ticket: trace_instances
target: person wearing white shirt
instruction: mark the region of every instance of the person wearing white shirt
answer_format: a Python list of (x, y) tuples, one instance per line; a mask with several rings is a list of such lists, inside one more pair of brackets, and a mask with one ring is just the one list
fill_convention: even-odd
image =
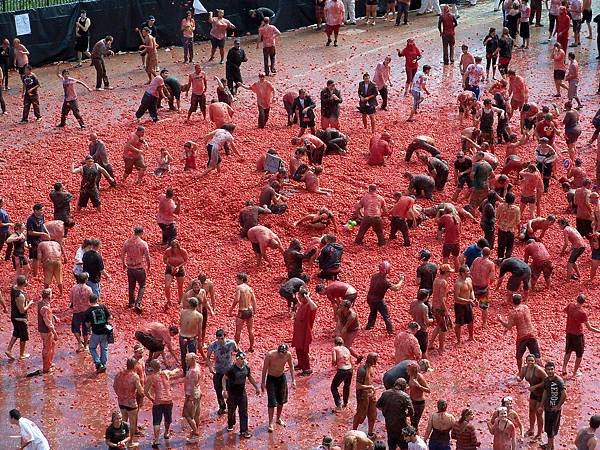
[(36, 424), (30, 420), (23, 417), (17, 409), (12, 409), (9, 413), (10, 421), (12, 425), (18, 425), (20, 429), (20, 436), (21, 438), (20, 449), (25, 450), (50, 450), (49, 444), (45, 436)]
[(421, 437), (417, 435), (417, 430), (411, 426), (406, 426), (402, 431), (403, 436), (405, 440), (408, 444), (408, 450), (426, 450), (428, 449), (427, 445)]

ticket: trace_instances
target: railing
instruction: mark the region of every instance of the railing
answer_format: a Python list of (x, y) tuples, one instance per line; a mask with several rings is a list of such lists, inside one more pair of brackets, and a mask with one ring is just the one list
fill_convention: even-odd
[(73, 3), (77, 3), (79, 0), (0, 0), (0, 11), (4, 12), (8, 12), (32, 9), (63, 4)]

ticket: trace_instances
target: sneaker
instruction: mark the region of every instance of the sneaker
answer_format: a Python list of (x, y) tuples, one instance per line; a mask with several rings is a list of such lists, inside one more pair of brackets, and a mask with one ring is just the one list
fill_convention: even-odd
[(249, 432), (247, 431), (243, 433), (240, 433), (240, 436), (246, 439), (250, 439), (252, 436), (253, 435)]
[(105, 373), (106, 371), (106, 366), (105, 366), (101, 364), (100, 363), (100, 367), (99, 367), (97, 372), (100, 373)]
[(332, 40), (328, 39), (325, 45), (328, 46), (332, 45), (331, 44), (331, 41)]
[(40, 122), (42, 119), (42, 117), (37, 117), (36, 120), (36, 122)]
[(234, 427), (233, 426), (229, 427), (228, 425), (227, 430), (229, 432), (233, 431)]
[(94, 89), (97, 91), (104, 91), (104, 88), (101, 87), (99, 88)]
[(23, 120), (19, 121), (20, 124), (24, 124), (28, 123), (28, 120), (22, 119)]
[(217, 412), (217, 413), (219, 416), (223, 415), (227, 413), (227, 410), (223, 408), (220, 408)]

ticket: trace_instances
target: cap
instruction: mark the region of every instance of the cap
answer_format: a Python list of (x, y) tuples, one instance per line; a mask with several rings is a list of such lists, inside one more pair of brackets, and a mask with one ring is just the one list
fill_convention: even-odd
[(241, 40), (239, 38), (235, 38), (233, 42), (234, 42), (234, 44), (238, 43), (237, 44), (241, 43)]
[(322, 445), (329, 445), (333, 444), (333, 437), (329, 436), (324, 436), (322, 440)]
[(155, 20), (155, 17), (151, 15), (148, 17), (148, 21)]
[(431, 253), (430, 251), (426, 249), (422, 249), (419, 253), (419, 260), (425, 260), (430, 258), (431, 257)]
[(282, 345), (279, 345), (277, 351), (280, 353), (286, 353), (288, 350), (288, 345), (284, 344), (280, 344)]
[(225, 330), (221, 329), (218, 329), (216, 332), (216, 336), (217, 338), (224, 337), (226, 335)]
[(85, 158), (86, 161), (91, 160), (93, 161), (94, 157), (93, 159), (93, 156), (89, 155), (88, 154)]

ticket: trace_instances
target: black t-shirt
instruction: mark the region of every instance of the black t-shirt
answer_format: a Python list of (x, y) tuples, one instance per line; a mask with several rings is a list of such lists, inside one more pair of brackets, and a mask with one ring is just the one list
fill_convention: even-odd
[(499, 276), (502, 276), (509, 271), (512, 275), (517, 276), (523, 275), (531, 272), (530, 266), (521, 259), (515, 257), (511, 257), (506, 259), (501, 263)]
[(179, 98), (181, 93), (181, 85), (179, 81), (174, 77), (167, 77), (164, 81), (165, 85), (169, 88), (172, 94), (175, 98)]
[[(45, 232), (44, 217), (36, 217), (35, 214), (31, 214), (27, 220), (26, 225), (26, 230), (28, 231), (41, 232)], [(41, 236), (30, 236), (28, 232), (27, 237), (27, 243), (31, 245), (37, 245), (41, 240)]]
[(70, 216), (70, 203), (73, 198), (72, 194), (66, 191), (58, 191), (52, 190), (50, 193), (50, 198), (53, 204), (54, 208), (54, 215), (55, 219), (62, 220)]
[(512, 56), (512, 52), (514, 43), (512, 39), (508, 36), (504, 37), (506, 38), (500, 39), (499, 40), (499, 56), (502, 57), (507, 58), (511, 58)]
[(386, 274), (382, 273), (376, 273), (371, 278), (369, 289), (367, 295), (367, 303), (373, 303), (383, 301), (385, 295), (387, 291), (392, 285), (391, 281), (388, 279)]
[[(0, 46), (0, 64), (5, 65), (9, 65), (10, 61), (10, 47), (5, 48)], [(6, 77), (7, 75), (5, 72), (4, 76)]]
[(419, 289), (426, 289), (432, 291), (433, 287), (433, 283), (436, 277), (437, 273), (437, 266), (433, 263), (429, 262), (425, 262), (418, 267), (416, 272), (417, 276), (420, 280)]
[[(493, 36), (488, 40), (486, 44), (486, 54), (492, 55), (498, 48), (499, 44), (498, 43), (498, 36)], [(484, 40), (484, 41), (490, 37), (490, 35), (488, 35)]]
[(549, 377), (544, 380), (544, 389), (547, 394), (546, 401), (544, 405), (544, 409), (548, 409), (552, 407), (555, 407), (559, 404), (562, 393), (565, 391), (565, 385), (563, 380), (559, 376), (555, 376), (552, 378)]
[(115, 428), (112, 424), (106, 429), (105, 438), (108, 441), (113, 444), (117, 444), (124, 440), (128, 436), (129, 432), (129, 428), (128, 423), (122, 422), (120, 428)]
[(140, 27), (140, 30), (144, 30), (142, 29), (147, 28), (150, 30), (150, 35), (154, 37), (155, 39), (157, 36), (157, 31), (156, 24), (155, 22), (153, 26), (149, 26), (147, 21), (146, 21), (142, 23)]
[(99, 304), (90, 307), (86, 312), (86, 322), (90, 323), (93, 334), (101, 335), (108, 334), (107, 325), (111, 315), (108, 309), (105, 305)]
[(430, 157), (427, 162), (427, 166), (429, 170), (435, 170), (438, 175), (438, 176), (444, 173), (448, 173), (448, 167), (446, 163), (440, 159), (436, 157)]
[(39, 86), (39, 82), (36, 76), (32, 73), (31, 74), (22, 76), (22, 80), (26, 94), (27, 93), (32, 89), (37, 86)]
[(506, 101), (501, 93), (497, 92), (494, 96), (494, 101), (495, 105), (494, 106), (505, 111), (506, 109)]
[(417, 191), (423, 191), (432, 190), (435, 185), (433, 178), (429, 176), (421, 174), (417, 174), (419, 175), (414, 175), (410, 183), (413, 188)]
[(482, 208), (481, 223), (484, 224), (488, 225), (492, 225), (495, 223), (496, 215), (495, 208), (493, 204), (487, 201), (486, 202)]
[(301, 279), (300, 278), (292, 277), (287, 282), (282, 285), (282, 288), (286, 291), (293, 294), (299, 292), (300, 288), (304, 286), (305, 286), (305, 282)]
[(462, 161), (458, 159), (456, 159), (454, 163), (454, 167), (456, 171), (460, 173), (465, 172), (470, 170), (472, 166), (472, 162), (471, 158), (466, 157), (462, 159)]
[(235, 364), (226, 372), (227, 380), (227, 390), (230, 395), (241, 395), (245, 394), (245, 387), (247, 378), (250, 374), (250, 369), (248, 365), (245, 365), (241, 368)]
[(82, 258), (83, 264), (83, 271), (89, 273), (89, 281), (96, 283), (99, 283), (101, 278), (101, 273), (104, 269), (104, 266), (102, 257), (99, 253), (94, 250), (90, 250), (85, 252)]

